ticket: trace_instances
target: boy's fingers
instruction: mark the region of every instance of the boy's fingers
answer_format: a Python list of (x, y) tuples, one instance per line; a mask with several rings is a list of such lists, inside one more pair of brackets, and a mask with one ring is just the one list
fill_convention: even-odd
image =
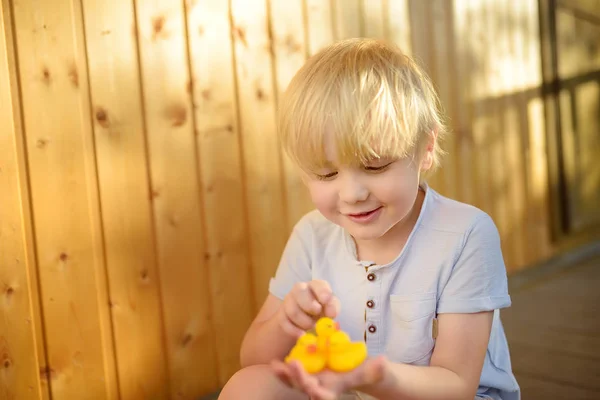
[(315, 315), (319, 315), (322, 311), (322, 306), (314, 294), (311, 288), (309, 283), (302, 282), (297, 284), (296, 284), (292, 292), (292, 296), (300, 308), (308, 314)]
[(317, 386), (318, 382), (315, 377), (307, 373), (299, 363), (292, 363), (291, 367), (293, 379), (295, 380), (303, 391), (307, 393), (312, 389), (310, 388)]
[[(300, 337), (304, 334), (306, 330), (311, 329), (309, 328), (303, 329), (292, 322), (284, 309), (284, 312), (282, 316), (280, 321), (280, 325), (283, 331), (292, 337), (296, 338), (296, 339)], [(310, 319), (307, 315), (306, 317)]]
[(334, 296), (332, 296), (331, 300), (327, 303), (324, 309), (324, 315), (327, 317), (332, 318), (336, 318), (340, 311), (340, 306), (341, 308), (340, 302), (338, 298)]
[(309, 290), (305, 292), (300, 292), (296, 293), (296, 297), (295, 298), (298, 305), (305, 313), (316, 316), (322, 313), (323, 307), (317, 300), (314, 296), (312, 292)]
[(309, 282), (309, 286), (313, 293), (316, 298), (320, 304), (325, 305), (329, 302), (331, 298), (333, 293), (331, 288), (328, 282), (321, 280), (314, 280)]
[(295, 325), (300, 328), (304, 330), (308, 330), (312, 328), (315, 324), (315, 320), (303, 310), (298, 303), (291, 301), (284, 305), (284, 309), (285, 313), (290, 321)]

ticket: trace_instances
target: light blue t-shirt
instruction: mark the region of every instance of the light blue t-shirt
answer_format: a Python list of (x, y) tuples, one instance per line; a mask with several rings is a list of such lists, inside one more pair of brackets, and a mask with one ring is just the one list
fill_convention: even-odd
[(489, 343), (480, 381), (478, 396), (506, 400), (520, 400), (520, 390), (511, 368), (509, 349), (499, 315), (499, 309), (509, 307), (511, 303), (507, 285), (507, 276), (496, 226), (488, 215), (475, 207), (446, 198), (424, 184), (425, 197), (420, 214), (403, 250), (395, 260), (385, 265), (377, 265), (367, 260), (358, 261), (354, 242), (347, 232), (324, 217), (316, 210), (307, 214), (296, 224), (286, 246), (276, 273), (270, 284), (270, 292), (282, 300), (295, 283), (319, 279), (328, 281), (341, 303), (341, 311), (336, 319), (354, 341), (365, 340), (370, 356), (385, 355), (390, 361), (416, 365), (428, 365), (435, 345), (433, 326), (438, 313), (471, 313), (495, 310)]

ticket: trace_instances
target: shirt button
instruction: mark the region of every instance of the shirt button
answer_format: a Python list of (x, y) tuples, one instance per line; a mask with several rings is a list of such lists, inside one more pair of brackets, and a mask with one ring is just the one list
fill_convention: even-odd
[(375, 304), (373, 300), (368, 300), (366, 304), (368, 308), (373, 308)]
[(371, 333), (375, 333), (377, 329), (376, 326), (372, 325), (371, 324), (368, 328), (368, 331)]
[(370, 272), (367, 276), (367, 279), (370, 281), (374, 281), (376, 277), (375, 274), (371, 273)]

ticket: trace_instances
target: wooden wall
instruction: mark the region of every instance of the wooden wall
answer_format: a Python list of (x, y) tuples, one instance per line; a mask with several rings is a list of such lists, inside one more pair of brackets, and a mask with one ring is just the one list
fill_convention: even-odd
[(217, 389), (238, 369), (238, 349), (245, 331), (262, 301), (291, 227), (311, 206), (302, 184), (276, 146), (275, 119), (278, 96), (307, 56), (337, 39), (356, 36), (387, 37), (423, 62), (437, 84), (455, 133), (444, 143), (449, 155), (431, 185), (442, 193), (476, 205), (493, 215), (500, 229), (509, 270), (514, 271), (555, 254), (548, 214), (549, 198), (537, 0), (515, 1), (421, 0), (190, 0), (186, 1), (62, 0), (1, 0), (0, 39), (0, 399), (193, 399)]

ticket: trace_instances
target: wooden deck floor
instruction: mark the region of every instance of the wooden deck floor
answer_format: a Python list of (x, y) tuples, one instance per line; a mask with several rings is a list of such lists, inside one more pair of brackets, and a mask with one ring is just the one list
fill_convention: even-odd
[(510, 347), (513, 369), (521, 386), (524, 400), (549, 399), (567, 399), (571, 400), (588, 399), (600, 400), (600, 255), (552, 273), (538, 276), (511, 289), (512, 307), (501, 313)]

